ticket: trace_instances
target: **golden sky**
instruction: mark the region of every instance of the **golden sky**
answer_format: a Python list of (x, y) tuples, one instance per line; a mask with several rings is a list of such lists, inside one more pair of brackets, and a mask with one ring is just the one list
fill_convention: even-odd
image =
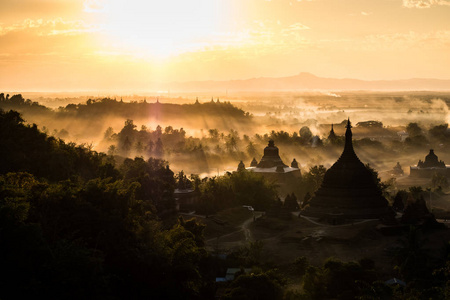
[(450, 79), (450, 0), (162, 0), (158, 1), (150, 0), (0, 0), (0, 89), (4, 91), (76, 91), (101, 90), (122, 91), (145, 90), (148, 82), (163, 81), (219, 80), (290, 76), (306, 71), (322, 77), (373, 79), (401, 79), (422, 77)]

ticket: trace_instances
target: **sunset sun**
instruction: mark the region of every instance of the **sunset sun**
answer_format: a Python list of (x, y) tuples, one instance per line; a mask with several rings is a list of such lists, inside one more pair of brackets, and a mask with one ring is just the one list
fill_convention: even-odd
[(85, 11), (97, 15), (104, 22), (103, 27), (105, 35), (111, 45), (138, 55), (153, 57), (165, 57), (183, 52), (201, 49), (207, 45), (209, 40), (218, 34), (221, 19), (226, 17), (217, 1), (206, 1), (202, 0), (188, 1), (181, 0), (153, 1), (131, 1), (115, 0), (112, 1), (85, 3)]

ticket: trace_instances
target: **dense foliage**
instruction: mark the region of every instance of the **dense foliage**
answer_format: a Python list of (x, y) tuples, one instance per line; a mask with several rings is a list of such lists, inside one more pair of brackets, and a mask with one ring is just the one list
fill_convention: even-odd
[(4, 93), (0, 93), (0, 107), (3, 109), (13, 109), (17, 110), (20, 109), (25, 109), (29, 111), (36, 112), (45, 113), (51, 111), (46, 107), (44, 106), (39, 104), (38, 102), (32, 101), (29, 99), (24, 99), (22, 95), (20, 94), (16, 94), (10, 97), (9, 93), (8, 95), (7, 93), (6, 97)]
[(241, 205), (251, 206), (256, 210), (265, 210), (271, 206), (275, 201), (277, 196), (276, 185), (267, 181), (264, 177), (254, 173), (246, 171), (230, 173), (221, 177), (209, 178), (199, 185), (200, 193), (200, 200), (198, 210), (200, 213), (210, 214), (223, 209), (233, 207), (237, 205)]
[[(211, 293), (209, 286), (212, 277), (207, 267), (208, 255), (203, 247), (202, 226), (194, 221), (185, 221), (181, 219), (172, 227), (164, 230), (158, 220), (156, 207), (169, 211), (173, 205), (173, 195), (174, 181), (173, 174), (163, 161), (152, 159), (146, 162), (142, 159), (126, 160), (120, 170), (111, 165), (105, 157), (86, 148), (67, 144), (39, 132), (35, 126), (25, 126), (18, 112), (0, 112), (1, 138), (4, 142), (0, 180), (0, 262), (2, 272), (0, 283), (0, 298), (5, 299), (30, 298), (36, 296), (52, 299), (104, 298), (108, 299), (161, 297), (178, 298), (188, 298), (205, 297)], [(57, 158), (58, 164), (51, 160)]]
[[(67, 143), (39, 131), (35, 125), (26, 125), (20, 114), (14, 111), (0, 111), (0, 137), (2, 141), (0, 179), (0, 245), (0, 265), (3, 271), (0, 280), (0, 299), (27, 298), (37, 295), (51, 299), (100, 298), (112, 299), (133, 298), (163, 298), (180, 299), (211, 298), (215, 292), (213, 279), (217, 272), (209, 254), (205, 251), (203, 234), (204, 226), (193, 220), (186, 221), (181, 218), (170, 226), (175, 206), (174, 191), (176, 184), (174, 173), (169, 169), (167, 162), (154, 158), (145, 160), (141, 157), (126, 160), (116, 169), (113, 156), (95, 152), (88, 147)], [(276, 198), (275, 186), (260, 177), (248, 172), (240, 172), (202, 180), (195, 176), (190, 181), (181, 173), (178, 178), (187, 185), (194, 185), (200, 199), (199, 210), (208, 213), (239, 205), (252, 205), (259, 210), (268, 207)], [(131, 121), (128, 127), (133, 128)]]
[[(116, 153), (129, 155), (140, 151), (147, 156), (159, 157), (161, 152), (191, 150), (200, 160), (213, 151), (235, 155), (246, 151), (250, 156), (256, 152), (255, 143), (265, 143), (269, 137), (278, 139), (281, 143), (311, 146), (313, 137), (309, 128), (302, 128), (299, 133), (273, 132), (269, 135), (240, 138), (238, 132), (230, 131), (227, 136), (212, 128), (203, 139), (186, 138), (184, 130), (158, 127), (154, 131), (143, 128), (138, 130), (131, 119), (126, 121), (124, 128), (117, 135), (110, 131), (105, 136), (105, 140), (118, 147), (110, 149), (110, 154), (97, 153), (88, 146), (68, 143), (39, 131), (36, 125), (26, 125), (20, 114), (14, 111), (0, 111), (0, 241), (0, 299), (10, 299), (40, 297), (51, 299), (93, 298), (98, 299), (148, 298), (167, 299), (206, 299), (214, 297), (216, 286), (213, 278), (228, 267), (259, 267), (248, 273), (242, 272), (234, 282), (224, 284), (223, 298), (228, 299), (421, 299), (425, 298), (442, 299), (449, 296), (450, 276), (447, 247), (441, 257), (428, 257), (420, 231), (414, 226), (400, 242), (399, 246), (386, 253), (397, 265), (395, 272), (408, 283), (403, 290), (386, 285), (370, 260), (349, 263), (330, 258), (321, 267), (310, 266), (305, 259), (297, 259), (293, 264), (295, 273), (301, 277), (302, 291), (296, 294), (285, 293), (286, 281), (269, 266), (262, 264), (263, 242), (257, 241), (242, 247), (230, 254), (227, 261), (219, 263), (204, 248), (203, 225), (194, 220), (174, 219), (175, 200), (173, 194), (175, 187), (192, 187), (198, 200), (197, 212), (208, 215), (224, 209), (239, 205), (253, 206), (256, 210), (266, 210), (276, 202), (276, 186), (256, 174), (244, 171), (231, 173), (224, 176), (202, 179), (193, 175), (189, 181), (182, 172), (175, 177), (165, 161), (157, 158), (126, 158), (118, 168), (114, 162)], [(298, 210), (298, 199), (308, 200), (320, 186), (326, 169), (319, 164), (305, 173), (299, 186), (306, 195), (289, 195), (285, 205), (288, 210)], [(427, 131), (411, 123), (408, 127), (411, 139), (402, 144), (405, 149), (424, 138), (448, 140), (447, 125), (436, 126)], [(423, 199), (419, 197), (418, 208), (410, 214), (412, 206), (407, 203), (410, 196), (423, 195), (423, 191), (413, 187), (409, 193), (402, 191), (394, 200), (396, 210), (403, 211), (406, 217), (415, 217), (424, 207)], [(119, 101), (107, 100), (61, 109), (63, 114), (74, 114), (96, 105), (122, 106)], [(12, 99), (21, 105), (38, 106), (14, 96), (0, 99), (9, 105)], [(449, 185), (443, 178), (435, 177), (434, 182), (435, 188)], [(205, 140), (218, 146), (216, 150), (201, 145)], [(374, 177), (382, 190), (387, 188), (373, 171)], [(375, 143), (363, 139), (359, 145), (369, 144), (378, 147)], [(138, 107), (146, 107), (147, 103), (133, 103)], [(324, 147), (334, 148), (334, 143), (325, 143)]]
[(50, 137), (38, 130), (36, 124), (24, 126), (24, 121), (18, 112), (12, 111), (0, 113), (0, 139), (2, 142), (0, 149), (0, 173), (2, 174), (13, 171), (28, 172), (38, 177), (42, 177), (52, 181), (68, 179), (72, 176), (78, 176), (85, 179), (117, 177), (116, 171), (104, 160), (105, 155), (91, 150), (85, 145), (77, 146), (72, 143), (67, 144), (61, 140)]

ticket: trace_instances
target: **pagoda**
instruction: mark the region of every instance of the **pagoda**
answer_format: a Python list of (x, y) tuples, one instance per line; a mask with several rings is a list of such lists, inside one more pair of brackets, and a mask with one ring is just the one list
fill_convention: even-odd
[(403, 176), (404, 174), (403, 168), (401, 166), (399, 162), (397, 162), (397, 163), (394, 167), (391, 172), (391, 175), (396, 176)]
[(279, 155), (279, 151), (278, 147), (276, 147), (273, 140), (269, 140), (268, 146), (264, 148), (264, 154), (259, 163), (257, 164), (257, 168), (261, 168), (266, 169), (280, 166), (284, 168), (288, 166), (284, 164)]
[[(294, 158), (290, 167), (283, 162), (279, 154), (279, 148), (275, 144), (273, 140), (269, 140), (268, 145), (264, 149), (264, 153), (259, 163), (254, 157), (249, 167), (244, 169), (245, 170), (260, 174), (272, 182), (276, 182), (278, 186), (278, 190), (282, 196), (289, 194), (297, 190), (298, 186), (298, 180), (301, 176), (301, 171), (299, 167), (299, 163)], [(241, 162), (238, 167), (238, 171), (243, 169), (244, 164)]]
[(364, 219), (376, 219), (393, 216), (394, 213), (388, 205), (388, 201), (383, 197), (381, 191), (376, 184), (372, 173), (358, 158), (353, 148), (352, 141), (351, 121), (349, 119), (346, 128), (344, 150), (337, 162), (326, 172), (321, 186), (309, 203), (302, 212), (302, 215), (316, 218), (327, 221), (334, 224), (345, 220)]
[(337, 137), (334, 131), (333, 124), (331, 124), (331, 129), (327, 139), (330, 140), (332, 140), (333, 141), (337, 139)]
[(410, 177), (417, 177), (430, 178), (436, 173), (445, 176), (450, 177), (450, 166), (445, 164), (441, 159), (440, 161), (432, 148), (429, 153), (425, 158), (425, 161), (419, 160), (418, 164), (410, 167)]

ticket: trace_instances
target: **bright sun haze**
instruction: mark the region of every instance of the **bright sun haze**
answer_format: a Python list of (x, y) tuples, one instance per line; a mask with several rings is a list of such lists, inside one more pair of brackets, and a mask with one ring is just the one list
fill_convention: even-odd
[(218, 32), (220, 19), (225, 17), (218, 9), (218, 1), (214, 0), (205, 1), (201, 0), (188, 1), (182, 0), (150, 1), (128, 1), (115, 0), (106, 2), (96, 10), (86, 6), (85, 11), (98, 12), (105, 20), (104, 28), (106, 36), (111, 39), (111, 43), (122, 45), (125, 51), (130, 51), (140, 56), (147, 57), (165, 57), (199, 49), (204, 46), (204, 41), (212, 37)]
[(1, 0), (0, 5), (0, 64), (0, 89), (15, 91), (148, 91), (150, 83), (207, 80), (222, 80), (289, 76), (307, 72), (323, 77), (353, 78), (369, 80), (386, 79), (429, 78), (450, 79), (450, 1), (412, 0), (341, 0), (169, 0), (163, 1), (107, 0)]

